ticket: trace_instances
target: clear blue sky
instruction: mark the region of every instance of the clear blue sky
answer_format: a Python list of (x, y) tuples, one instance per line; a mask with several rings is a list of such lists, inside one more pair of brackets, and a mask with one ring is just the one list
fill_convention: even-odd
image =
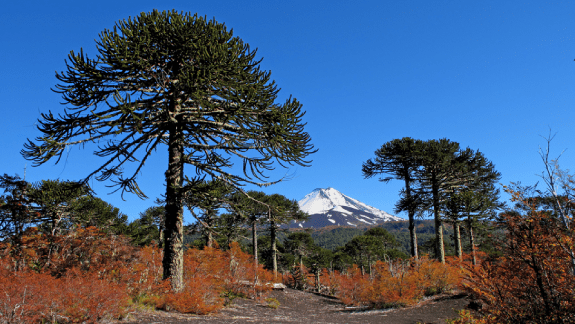
[[(402, 183), (383, 184), (374, 179), (364, 180), (361, 174), (361, 163), (374, 156), (374, 151), (387, 141), (407, 136), (424, 140), (446, 138), (484, 153), (502, 174), (502, 185), (515, 180), (534, 185), (543, 167), (537, 152), (550, 130), (558, 134), (553, 142), (553, 156), (567, 148), (560, 161), (563, 168), (571, 168), (575, 160), (575, 109), (575, 2), (471, 1), (319, 1), (105, 1), (5, 1), (0, 7), (0, 87), (2, 120), (0, 173), (23, 175), (27, 163), (26, 179), (30, 181), (55, 178), (77, 180), (89, 174), (102, 161), (92, 155), (93, 147), (71, 149), (66, 160), (57, 165), (50, 163), (34, 168), (19, 153), (27, 139), (39, 136), (34, 124), (42, 111), (62, 112), (59, 96), (49, 90), (56, 84), (55, 72), (65, 69), (65, 60), (70, 50), (94, 53), (98, 33), (113, 26), (116, 21), (156, 9), (192, 12), (223, 22), (263, 57), (262, 68), (272, 71), (272, 77), (281, 88), (281, 101), (291, 94), (304, 104), (307, 128), (318, 151), (310, 168), (296, 167), (271, 173), (272, 180), (289, 172), (294, 179), (265, 189), (269, 193), (277, 193), (299, 200), (315, 188), (334, 187), (344, 194), (391, 213)], [(97, 195), (116, 206), (133, 219), (164, 192), (164, 172), (167, 166), (167, 152), (158, 152), (145, 168), (139, 178), (141, 186), (150, 199), (143, 200), (127, 194), (124, 201), (103, 183), (93, 182)]]

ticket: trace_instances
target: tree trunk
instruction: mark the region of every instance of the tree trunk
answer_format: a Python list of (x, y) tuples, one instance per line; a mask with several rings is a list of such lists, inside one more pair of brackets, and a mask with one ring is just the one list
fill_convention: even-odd
[(472, 257), (472, 264), (475, 265), (477, 264), (475, 248), (475, 244), (474, 237), (473, 228), (471, 218), (471, 217), (468, 213), (468, 225), (469, 233), (470, 245)]
[(253, 248), (253, 252), (254, 258), (256, 262), (256, 267), (257, 265), (258, 259), (258, 255), (257, 236), (257, 226), (255, 222), (255, 220), (252, 224), (252, 231), (253, 239), (252, 237)]
[(165, 232), (164, 252), (163, 263), (163, 279), (171, 279), (171, 283), (173, 291), (180, 291), (183, 287), (183, 195), (182, 191), (183, 171), (183, 136), (181, 127), (175, 126), (170, 130), (169, 137), (169, 164), (166, 173), (166, 181)]
[(207, 247), (212, 248), (213, 248), (213, 235), (211, 231), (211, 230), (208, 229), (207, 238)]
[(371, 255), (368, 255), (367, 258), (367, 269), (366, 269), (368, 273), (370, 279), (371, 281), (372, 268)]
[(439, 204), (439, 188), (434, 174), (432, 177), (432, 184), (433, 204), (435, 225), (436, 243), (436, 258), (438, 258), (442, 264), (445, 264), (445, 254), (443, 240), (443, 235), (442, 222), (440, 217)]
[(454, 221), (453, 225), (455, 241), (456, 256), (461, 260), (462, 258), (462, 247), (461, 240), (460, 225), (458, 221)]
[(270, 223), (270, 236), (271, 242), (272, 262), (273, 268), (274, 280), (277, 280), (277, 256), (276, 235), (276, 228), (275, 221), (272, 220)]
[[(410, 242), (411, 246), (410, 250), (411, 256), (418, 260), (418, 256), (417, 237), (415, 227), (415, 212), (413, 206), (410, 205), (408, 211), (409, 226), (410, 236)], [(411, 198), (410, 180), (407, 176), (405, 180), (406, 195), (409, 202), (412, 203)]]
[(159, 243), (159, 247), (161, 250), (164, 246), (164, 228), (163, 226), (159, 226)]
[(257, 236), (257, 225), (255, 220), (254, 219), (252, 226), (253, 244), (254, 264), (254, 274), (255, 272), (254, 279), (254, 290), (257, 283), (258, 279), (257, 273), (258, 265), (258, 257)]

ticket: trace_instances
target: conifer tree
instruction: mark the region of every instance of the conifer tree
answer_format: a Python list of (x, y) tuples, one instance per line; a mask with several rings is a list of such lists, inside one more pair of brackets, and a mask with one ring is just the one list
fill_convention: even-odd
[[(233, 192), (230, 186), (222, 181), (216, 180), (207, 182), (203, 181), (194, 185), (186, 194), (184, 200), (184, 204), (197, 221), (196, 225), (201, 229), (199, 231), (203, 234), (206, 241), (206, 246), (213, 247), (214, 237), (219, 210), (225, 207), (229, 195)], [(199, 214), (194, 210), (199, 209)]]
[(29, 194), (31, 186), (28, 182), (22, 179), (18, 175), (12, 176), (5, 174), (0, 177), (0, 188), (4, 189), (4, 193), (0, 198), (0, 240), (9, 239), (13, 241), (18, 241), (23, 234), (26, 228), (32, 224), (36, 224), (40, 222), (39, 218), (40, 214), (31, 204)]
[(277, 262), (277, 230), (279, 224), (286, 224), (292, 221), (301, 221), (305, 220), (309, 217), (305, 212), (301, 211), (296, 200), (291, 200), (282, 195), (276, 194), (272, 195), (268, 195), (264, 201), (270, 206), (270, 212), (268, 221), (269, 223), (272, 266), (274, 275), (277, 279), (277, 273), (278, 269)]
[(440, 215), (441, 201), (445, 196), (445, 191), (461, 182), (461, 173), (462, 164), (457, 165), (456, 154), (459, 150), (459, 143), (444, 139), (432, 140), (425, 142), (425, 146), (423, 152), (421, 162), (422, 167), (417, 172), (417, 178), (421, 187), (420, 194), (426, 194), (428, 198), (427, 201), (428, 206), (432, 207), (432, 213), (434, 217), (435, 227), (435, 256), (443, 263), (445, 263), (445, 253), (443, 243), (443, 228), (442, 219)]
[[(310, 136), (304, 130), (302, 105), (291, 97), (282, 104), (276, 103), (279, 90), (268, 72), (261, 70), (255, 52), (222, 23), (187, 13), (152, 11), (116, 23), (113, 29), (104, 30), (96, 41), (97, 54), (91, 58), (82, 50), (68, 54), (67, 70), (55, 75), (60, 82), (54, 90), (62, 95), (63, 102), (68, 108), (62, 114), (42, 113), (38, 128), (42, 134), (35, 141), (29, 140), (22, 152), (24, 157), (40, 165), (54, 158), (58, 162), (70, 146), (96, 144), (94, 154), (105, 159), (101, 165), (86, 176), (83, 183), (94, 177), (99, 181), (111, 180), (122, 193), (134, 193), (140, 197), (145, 197), (136, 180), (151, 155), (163, 146), (168, 150), (168, 165), (166, 173), (166, 204), (164, 258), (164, 278), (170, 278), (174, 290), (182, 289), (183, 280), (183, 198), (187, 189), (196, 182), (184, 175), (184, 165), (188, 165), (195, 177), (219, 179), (233, 186), (246, 184), (267, 185), (264, 172), (274, 168), (274, 163), (308, 165), (307, 156), (314, 151)], [(243, 162), (243, 173), (231, 173), (235, 156)]]
[(434, 217), (436, 234), (435, 241), (436, 245), (435, 250), (437, 258), (443, 263), (445, 262), (445, 254), (443, 242), (443, 219), (441, 213), (450, 196), (474, 183), (477, 187), (482, 183), (499, 179), (500, 174), (493, 169), (493, 164), (485, 159), (482, 153), (468, 149), (460, 149), (459, 143), (444, 139), (438, 140), (428, 140), (425, 144), (421, 161), (423, 166), (417, 171), (417, 178), (420, 186), (418, 190), (426, 205), (432, 208), (432, 213)]
[(482, 153), (477, 151), (471, 157), (468, 161), (467, 169), (468, 173), (464, 182), (460, 185), (453, 187), (452, 193), (444, 200), (442, 210), (444, 211), (446, 220), (453, 224), (456, 252), (457, 257), (462, 257), (462, 248), (460, 230), (460, 224), (464, 220), (467, 226), (471, 249), (474, 264), (476, 263), (475, 250), (474, 230), (478, 227), (482, 220), (493, 218), (497, 210), (503, 206), (499, 201), (499, 189), (495, 188), (495, 183), (500, 180), (501, 176), (499, 172), (495, 171), (493, 163), (487, 160)]
[(90, 192), (88, 187), (72, 181), (48, 180), (41, 180), (40, 182), (31, 184), (28, 194), (31, 202), (35, 205), (38, 211), (42, 216), (41, 218), (49, 233), (53, 235), (61, 233), (62, 230), (68, 228), (73, 224), (77, 224), (79, 220), (78, 214), (74, 209), (78, 210), (78, 199), (89, 196)]
[(402, 194), (404, 197), (397, 206), (396, 211), (400, 212), (404, 210), (408, 211), (411, 251), (411, 256), (418, 258), (417, 239), (415, 228), (415, 216), (417, 208), (417, 195), (413, 187), (415, 179), (414, 173), (421, 165), (420, 159), (422, 155), (423, 141), (405, 137), (401, 139), (395, 139), (382, 145), (382, 147), (375, 152), (376, 157), (365, 162), (362, 166), (362, 172), (365, 178), (371, 178), (375, 176), (380, 176), (379, 181), (386, 183), (393, 179), (403, 180), (405, 184)]

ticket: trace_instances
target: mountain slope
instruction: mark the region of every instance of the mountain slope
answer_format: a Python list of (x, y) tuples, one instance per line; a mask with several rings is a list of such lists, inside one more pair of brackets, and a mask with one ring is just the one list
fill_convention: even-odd
[(290, 228), (298, 227), (301, 228), (317, 228), (336, 225), (341, 226), (367, 226), (380, 224), (387, 221), (403, 220), (402, 218), (391, 215), (386, 212), (365, 204), (357, 200), (345, 195), (333, 188), (319, 188), (314, 190), (298, 202), (300, 209), (310, 215), (310, 220), (303, 222), (295, 222), (289, 225)]

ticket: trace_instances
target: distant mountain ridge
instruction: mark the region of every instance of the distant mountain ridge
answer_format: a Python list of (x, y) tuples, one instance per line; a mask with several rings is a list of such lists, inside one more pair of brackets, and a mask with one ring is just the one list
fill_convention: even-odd
[(375, 208), (343, 194), (334, 188), (317, 188), (303, 198), (298, 203), (302, 211), (307, 212), (310, 216), (309, 220), (302, 222), (294, 222), (289, 225), (290, 228), (318, 228), (335, 225), (340, 226), (370, 226), (380, 224), (387, 221), (400, 221), (404, 219)]

